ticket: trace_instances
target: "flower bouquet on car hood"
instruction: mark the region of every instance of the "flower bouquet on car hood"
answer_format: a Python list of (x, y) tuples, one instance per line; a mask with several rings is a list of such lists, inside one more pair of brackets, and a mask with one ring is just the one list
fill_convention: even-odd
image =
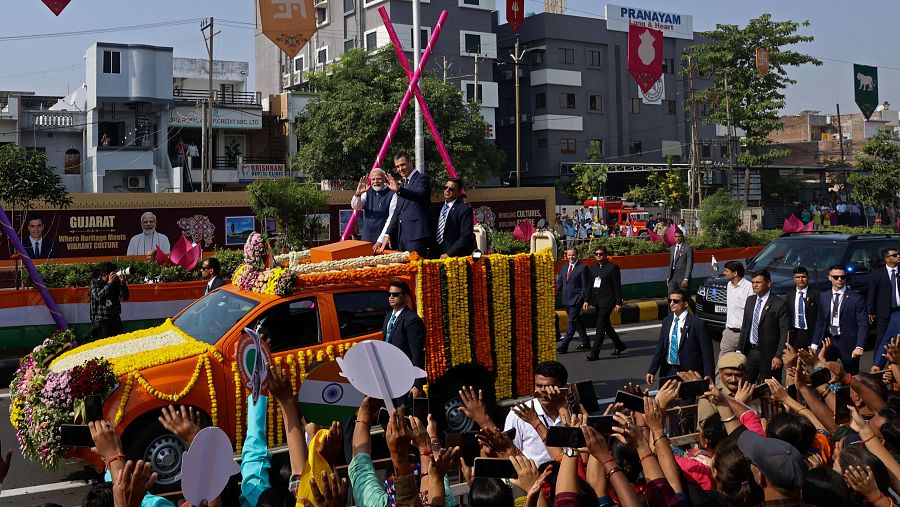
[(92, 395), (108, 395), (117, 386), (117, 380), (108, 361), (101, 359), (91, 358), (65, 371), (51, 371), (48, 366), (56, 356), (75, 345), (75, 335), (70, 329), (56, 333), (39, 345), (24, 358), (10, 385), (11, 402), (10, 409), (10, 421), (15, 430), (18, 443), (23, 456), (38, 462), (46, 469), (58, 468), (65, 451), (60, 442), (60, 424), (82, 422), (77, 414), (83, 413), (83, 398)]

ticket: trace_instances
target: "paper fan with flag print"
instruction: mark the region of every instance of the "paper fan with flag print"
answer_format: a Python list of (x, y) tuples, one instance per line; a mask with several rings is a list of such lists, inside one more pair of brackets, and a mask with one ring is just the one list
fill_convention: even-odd
[(261, 340), (259, 334), (251, 328), (244, 328), (245, 335), (237, 342), (235, 353), (235, 360), (238, 371), (246, 387), (250, 390), (255, 405), (261, 390), (267, 386), (267, 377), (266, 364), (271, 362), (271, 353), (266, 342)]
[(309, 372), (301, 384), (298, 398), (301, 411), (307, 419), (317, 424), (328, 426), (333, 421), (344, 421), (356, 412), (362, 400), (364, 395), (354, 388), (348, 379), (340, 375), (341, 369), (336, 361), (329, 361), (319, 365)]

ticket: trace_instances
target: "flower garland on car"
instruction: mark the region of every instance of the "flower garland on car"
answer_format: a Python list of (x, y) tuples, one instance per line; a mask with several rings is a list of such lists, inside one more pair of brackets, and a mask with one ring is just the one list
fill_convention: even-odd
[(53, 357), (75, 344), (75, 335), (70, 329), (56, 333), (39, 345), (23, 359), (10, 384), (10, 421), (16, 432), (16, 438), (22, 453), (25, 457), (39, 462), (45, 469), (58, 469), (65, 451), (60, 442), (59, 428), (61, 424), (75, 422), (80, 412), (81, 400), (90, 395), (107, 396), (116, 385), (116, 377), (113, 373), (111, 364), (104, 359), (90, 358), (65, 371), (50, 371), (48, 366)]
[(264, 239), (258, 232), (252, 232), (248, 237), (243, 248), (243, 260), (245, 264), (255, 269), (261, 270), (266, 268), (265, 262), (266, 244)]
[(536, 363), (553, 357), (555, 323), (552, 254), (548, 250), (533, 254), (521, 254), (514, 256), (494, 254), (484, 256), (479, 260), (468, 258), (417, 261), (418, 267), (416, 289), (418, 311), (426, 326), (426, 369), (430, 380), (439, 377), (452, 365), (476, 362), (494, 372), (497, 397), (529, 394), (532, 390), (533, 369)]

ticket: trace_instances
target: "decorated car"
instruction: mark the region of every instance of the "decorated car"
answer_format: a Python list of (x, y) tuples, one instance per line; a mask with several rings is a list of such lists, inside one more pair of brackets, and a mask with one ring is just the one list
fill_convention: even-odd
[[(555, 357), (556, 320), (554, 311), (553, 258), (550, 252), (425, 260), (413, 253), (401, 252), (375, 256), (357, 255), (372, 245), (349, 241), (266, 259), (264, 240), (254, 233), (245, 244), (244, 262), (232, 276), (232, 283), (204, 296), (162, 325), (77, 346), (69, 330), (50, 337), (24, 359), (11, 384), (11, 418), (23, 455), (53, 469), (67, 455), (97, 464), (98, 460), (85, 448), (66, 449), (59, 444), (59, 424), (84, 421), (84, 398), (90, 395), (102, 395), (104, 417), (115, 422), (129, 458), (149, 460), (162, 486), (177, 484), (184, 444), (157, 421), (162, 407), (174, 403), (197, 407), (206, 423), (223, 428), (239, 452), (244, 436), (247, 392), (235, 362), (236, 348), (246, 328), (262, 330), (268, 342), (274, 364), (287, 370), (296, 393), (314, 363), (341, 356), (358, 341), (381, 338), (384, 316), (390, 309), (386, 292), (392, 279), (402, 279), (415, 288), (414, 303), (426, 326), (426, 369), (430, 383), (456, 365), (476, 363), (490, 371), (498, 399), (531, 394), (533, 365)], [(270, 448), (284, 443), (285, 435), (278, 404), (269, 404), (267, 436)]]

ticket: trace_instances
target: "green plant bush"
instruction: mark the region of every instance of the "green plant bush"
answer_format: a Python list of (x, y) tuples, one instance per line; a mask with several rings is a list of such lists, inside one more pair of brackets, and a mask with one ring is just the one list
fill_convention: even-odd
[(712, 248), (740, 246), (742, 233), (738, 229), (738, 219), (741, 206), (740, 202), (733, 200), (728, 191), (721, 189), (706, 197), (701, 206), (701, 228), (704, 232), (704, 241), (709, 241), (711, 245), (719, 245)]
[(230, 278), (235, 271), (243, 262), (243, 249), (233, 249), (231, 250), (216, 250), (214, 255), (219, 261), (221, 265), (221, 276), (226, 279)]
[(645, 239), (622, 237), (607, 237), (593, 239), (588, 242), (583, 242), (575, 247), (581, 258), (592, 258), (594, 250), (597, 246), (602, 245), (606, 247), (609, 256), (639, 255), (646, 254), (661, 253), (666, 251), (665, 245), (661, 242), (655, 243)]
[(494, 253), (506, 254), (509, 255), (521, 253), (528, 253), (530, 250), (530, 244), (513, 239), (512, 233), (501, 231), (493, 231), (490, 235), (489, 241), (491, 250)]

